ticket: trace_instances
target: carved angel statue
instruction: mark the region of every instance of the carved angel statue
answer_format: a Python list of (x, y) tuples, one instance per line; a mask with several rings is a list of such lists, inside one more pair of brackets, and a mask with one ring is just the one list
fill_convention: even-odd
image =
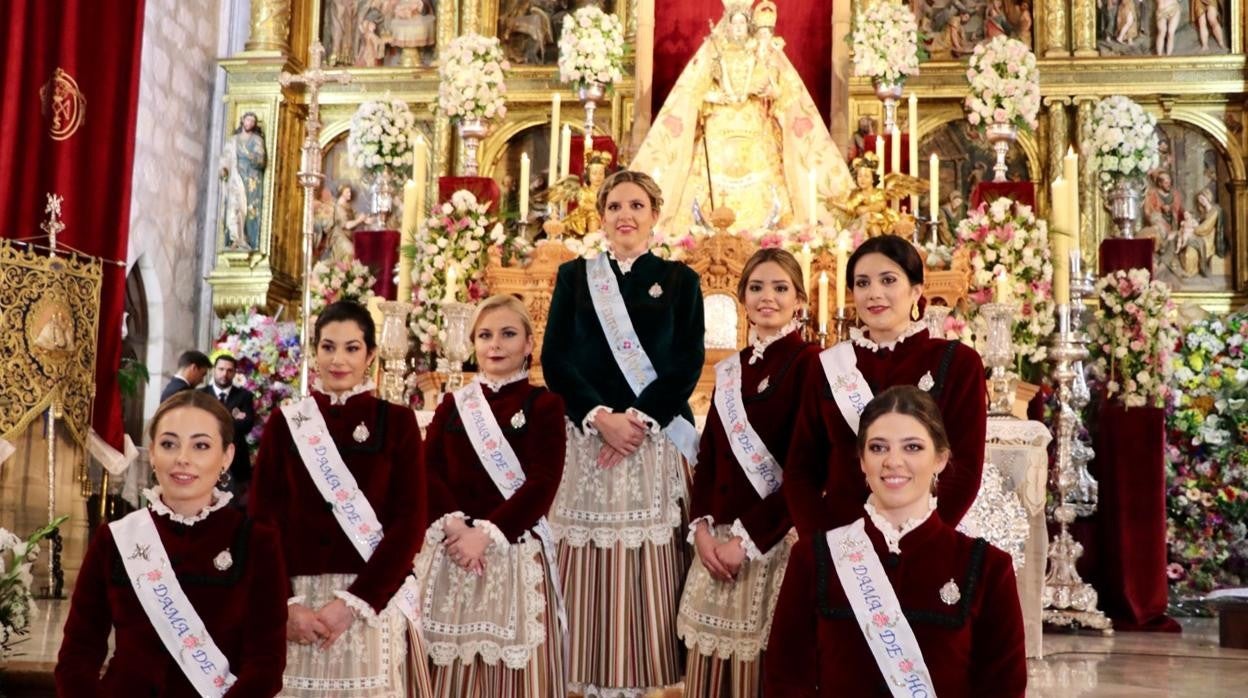
[(570, 176), (557, 183), (550, 191), (549, 200), (553, 203), (571, 202), (576, 204), (576, 209), (563, 219), (564, 232), (580, 237), (599, 230), (601, 226), (601, 220), (597, 210), (597, 201), (598, 193), (612, 159), (611, 153), (604, 151), (591, 151), (586, 159), (584, 181), (574, 176)]
[(916, 230), (913, 216), (902, 213), (890, 206), (890, 202), (899, 200), (912, 194), (923, 193), (928, 189), (928, 183), (918, 178), (898, 173), (889, 173), (880, 183), (878, 173), (879, 161), (874, 152), (868, 152), (852, 161), (851, 168), (855, 176), (856, 189), (842, 201), (832, 201), (831, 206), (845, 216), (847, 226), (861, 228), (869, 238), (885, 234), (909, 236)]

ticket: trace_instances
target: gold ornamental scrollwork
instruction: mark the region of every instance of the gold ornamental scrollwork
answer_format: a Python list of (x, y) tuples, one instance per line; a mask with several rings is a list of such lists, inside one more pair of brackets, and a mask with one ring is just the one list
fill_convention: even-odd
[(99, 260), (88, 260), (74, 255), (49, 257), (0, 239), (0, 374), (9, 379), (0, 383), (0, 438), (13, 439), (45, 410), (52, 406), (77, 443), (83, 444), (90, 425), (94, 381), (102, 265)]
[(73, 136), (85, 120), (86, 100), (73, 77), (61, 68), (57, 66), (51, 79), (40, 88), (39, 94), (43, 116), (49, 121), (49, 135), (53, 140), (63, 141)]
[(250, 36), (244, 47), (249, 51), (276, 51), (285, 52), (289, 51), (291, 12), (291, 0), (254, 0), (251, 4), (251, 17)]
[(1069, 34), (1067, 19), (1067, 0), (1046, 0), (1045, 9), (1045, 48), (1042, 56), (1050, 58), (1070, 56), (1068, 45)]

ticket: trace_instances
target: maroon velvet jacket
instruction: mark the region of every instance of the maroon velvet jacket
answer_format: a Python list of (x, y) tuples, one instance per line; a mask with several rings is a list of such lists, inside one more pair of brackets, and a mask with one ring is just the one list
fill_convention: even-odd
[[(764, 554), (782, 539), (792, 525), (782, 493), (778, 490), (762, 500), (737, 462), (713, 401), (700, 442), (698, 464), (694, 472), (691, 500), (690, 521), (710, 515), (718, 526), (728, 524), (739, 519), (756, 547)], [(818, 345), (803, 342), (798, 332), (793, 332), (767, 347), (762, 358), (751, 365), (748, 361), (754, 350), (748, 346), (740, 352), (743, 400), (750, 423), (782, 467), (785, 463), (792, 424), (803, 388), (810, 379), (810, 370), (817, 368)], [(760, 392), (759, 385), (765, 378), (768, 384)]]
[[(952, 353), (939, 394), (932, 390), (942, 414), (953, 452), (948, 466), (940, 475), (938, 487), (938, 513), (946, 523), (956, 526), (973, 502), (980, 486), (985, 449), (987, 411), (985, 371), (978, 353), (963, 344), (930, 338), (925, 329), (889, 349), (880, 348), (873, 350), (854, 344), (858, 367), (875, 395), (894, 385), (917, 385), (928, 372), (935, 380), (952, 344)], [(785, 466), (785, 479), (782, 488), (793, 520), (801, 537), (847, 524), (860, 516), (869, 492), (857, 458), (857, 436), (845, 421), (834, 398), (818, 356), (813, 356), (812, 377), (802, 395)]]
[[(879, 531), (867, 517), (865, 527), (920, 646), (937, 695), (946, 698), (990, 696), (1004, 698), (1025, 695), (1027, 676), (1022, 615), (1010, 556), (978, 539), (971, 539), (944, 523), (938, 516), (933, 516), (900, 539), (901, 555), (890, 553)], [(766, 657), (764, 694), (770, 698), (891, 695), (850, 607), (831, 560), (825, 535), (814, 540), (816, 583), (807, 586), (800, 622), (787, 623), (783, 633), (773, 629)], [(941, 600), (939, 590), (952, 578), (962, 598), (950, 606)]]
[[(341, 405), (331, 405), (327, 395), (313, 393), (335, 444), (357, 484), (374, 509), (385, 535), (367, 564), (349, 540), (310, 476), (296, 449), (284, 414), (276, 409), (269, 418), (257, 455), (250, 498), (250, 512), (257, 520), (269, 522), (284, 533), (282, 541), (288, 575), (354, 574), (358, 576), (346, 591), (368, 603), (378, 613), (384, 609), (409, 572), (422, 540), (427, 494), (419, 428), (411, 410), (382, 401), (369, 394), (354, 395)], [(354, 434), (360, 424), (369, 432), (363, 441), (356, 441)]]
[[(286, 657), (285, 639), (287, 584), (277, 532), (268, 526), (252, 523), (243, 513), (228, 505), (191, 526), (173, 522), (166, 516), (152, 512), (156, 527), (178, 580), (238, 680), (226, 695), (232, 698), (275, 696), (281, 689)], [(198, 698), (198, 694), (158, 637), (134, 591), (108, 525), (101, 525), (90, 542), (75, 588), (55, 672), (57, 694), (66, 698), (156, 696)], [(102, 679), (99, 672), (108, 652), (109, 632), (116, 629), (115, 652)], [(233, 561), (227, 570), (216, 570), (214, 558), (228, 549)]]
[[(566, 441), (563, 400), (555, 394), (522, 380), (503, 386), (498, 392), (482, 384), (482, 391), (506, 439), (515, 452), (524, 470), (526, 481), (509, 499), (504, 499), (475, 452), (466, 432), (452, 395), (446, 395), (437, 409), (427, 432), (426, 454), (430, 485), (429, 518), (430, 524), (445, 514), (459, 511), (472, 518), (487, 520), (499, 528), (509, 541), (515, 542), (549, 512), (562, 476)], [(517, 428), (513, 420), (517, 414), (523, 414), (523, 424)]]

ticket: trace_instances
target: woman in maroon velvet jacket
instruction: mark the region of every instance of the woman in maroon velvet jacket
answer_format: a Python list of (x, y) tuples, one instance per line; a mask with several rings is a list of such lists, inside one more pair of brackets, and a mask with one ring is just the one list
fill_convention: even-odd
[[(781, 491), (763, 475), (756, 475), (757, 487), (739, 460), (733, 441), (750, 450), (757, 447), (743, 422), (727, 427), (718, 403), (739, 394), (746, 421), (778, 468), (783, 465), (801, 388), (807, 381), (818, 346), (804, 341), (795, 315), (799, 306), (808, 302), (800, 265), (790, 253), (777, 248), (758, 250), (745, 265), (737, 291), (750, 323), (750, 345), (717, 367), (717, 375), (723, 372), (702, 436), (692, 487), (690, 537), (698, 555), (686, 581), (676, 628), (690, 650), (685, 687), (686, 696), (762, 696), (760, 653), (766, 645), (771, 619), (792, 543), (791, 524)], [(758, 468), (749, 456), (747, 467)]]
[(344, 682), (373, 687), (353, 696), (393, 695), (428, 686), (426, 664), (408, 662), (408, 643), (418, 639), (393, 599), (410, 574), (425, 522), (426, 488), (419, 430), (412, 410), (374, 398), (372, 382), (365, 379), (376, 350), (375, 327), (367, 310), (355, 303), (338, 302), (321, 311), (315, 326), (317, 376), (311, 394), (347, 470), (375, 513), (384, 535), (366, 562), (340, 524), (297, 450), (286, 414), (278, 409), (269, 419), (257, 454), (250, 506), (252, 516), (280, 528), (288, 573), (289, 619), (287, 627), (287, 665), (284, 695), (322, 696)]
[[(471, 332), (480, 371), (473, 384), (443, 398), (427, 431), (426, 455), (430, 482), (430, 525), (417, 569), (425, 586), (424, 636), (432, 662), (433, 695), (449, 698), (472, 695), (529, 698), (565, 695), (563, 609), (552, 564), (556, 562), (545, 518), (561, 480), (565, 452), (564, 403), (560, 397), (529, 382), (527, 365), (533, 349), (532, 325), (522, 302), (509, 295), (495, 295), (481, 302)], [(487, 408), (498, 425), (480, 438), (484, 449), (498, 448), (489, 442), (501, 437), (511, 449), (520, 472), (496, 465), (488, 471), (465, 426), (474, 423), (473, 408), (483, 424)], [(510, 493), (505, 498), (495, 476)]]
[[(267, 526), (253, 523), (239, 510), (226, 506), (233, 495), (213, 488), (233, 459), (233, 419), (219, 401), (205, 393), (184, 390), (162, 404), (151, 421), (151, 459), (158, 486), (145, 492), (155, 528), (177, 582), (203, 623), (208, 635), (225, 657), (237, 681), (222, 694), (231, 698), (275, 696), (280, 690), (285, 662), (286, 584), (277, 531)], [(128, 574), (111, 527), (105, 523), (92, 538), (77, 581), (55, 671), (57, 694), (66, 698), (154, 695), (196, 697), (200, 695), (150, 622)], [(103, 676), (99, 676), (113, 629), (116, 633), (114, 653)], [(148, 556), (159, 554), (148, 545)], [(146, 515), (142, 510), (126, 518)]]
[[(812, 537), (816, 560), (815, 583), (803, 587), (805, 614), (785, 629), (788, 650), (796, 653), (783, 674), (767, 673), (768, 698), (889, 695), (891, 685), (904, 687), (904, 695), (938, 695), (944, 698), (990, 696), (1008, 698), (1025, 695), (1027, 679), (1023, 624), (1011, 557), (982, 540), (969, 538), (932, 513), (938, 508), (930, 492), (959, 466), (950, 460), (950, 444), (936, 404), (927, 393), (913, 386), (898, 385), (881, 393), (863, 410), (858, 442), (862, 473), (871, 493), (856, 522)], [(907, 647), (905, 636), (913, 637), (914, 645)], [(889, 603), (889, 586), (897, 602)]]

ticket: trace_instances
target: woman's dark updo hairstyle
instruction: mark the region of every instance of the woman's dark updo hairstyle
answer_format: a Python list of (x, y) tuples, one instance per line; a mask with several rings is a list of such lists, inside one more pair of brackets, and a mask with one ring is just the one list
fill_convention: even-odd
[(923, 260), (911, 242), (900, 236), (886, 234), (867, 239), (852, 253), (847, 262), (846, 287), (852, 289), (857, 261), (867, 254), (878, 253), (890, 259), (902, 269), (911, 285), (923, 284), (925, 265)]
[(871, 400), (860, 415), (857, 446), (860, 458), (865, 451), (870, 426), (879, 418), (888, 414), (900, 414), (912, 417), (921, 423), (930, 436), (937, 453), (948, 452), (951, 448), (950, 443), (940, 410), (934, 399), (925, 391), (913, 385), (896, 385), (885, 390)]
[(376, 349), (376, 330), (374, 321), (365, 307), (357, 303), (349, 301), (338, 301), (327, 306), (317, 318), (315, 325), (314, 342), (318, 345), (321, 338), (323, 327), (331, 323), (348, 321), (353, 322), (362, 330), (366, 347), (370, 352)]

